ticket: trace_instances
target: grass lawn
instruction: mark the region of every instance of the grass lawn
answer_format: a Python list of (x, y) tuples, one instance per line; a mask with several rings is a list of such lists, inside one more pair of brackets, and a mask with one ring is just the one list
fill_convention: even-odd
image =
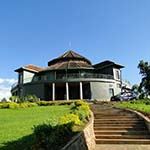
[(147, 104), (142, 101), (140, 103), (140, 100), (137, 101), (133, 102), (135, 101), (131, 102), (133, 101), (125, 102), (119, 102), (114, 105), (118, 107), (121, 108), (127, 108), (135, 110), (148, 114), (150, 114), (150, 104)]
[(57, 123), (58, 118), (63, 115), (70, 112), (69, 111), (70, 106), (47, 106), (43, 107), (37, 107), (14, 109), (0, 109), (0, 149), (7, 150), (19, 150), (28, 149), (30, 148), (26, 146), (33, 142), (32, 138), (34, 137), (32, 135), (33, 131), (32, 129), (34, 125), (37, 125), (47, 121), (53, 122), (54, 124)]

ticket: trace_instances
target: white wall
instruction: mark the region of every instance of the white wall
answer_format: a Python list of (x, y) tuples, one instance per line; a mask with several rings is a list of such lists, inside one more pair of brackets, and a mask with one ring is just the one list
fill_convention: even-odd
[(114, 84), (113, 83), (101, 82), (91, 82), (91, 87), (92, 99), (102, 100), (107, 101), (109, 101), (111, 96), (110, 97), (109, 88), (114, 88)]
[(115, 82), (90, 82), (91, 88), (91, 94), (92, 94), (91, 98), (94, 99), (105, 101), (110, 101), (111, 96), (112, 96), (110, 92), (110, 89), (113, 89), (114, 91), (114, 95), (119, 94), (121, 92), (121, 88), (119, 88), (118, 89), (117, 84), (121, 82), (119, 82), (113, 81)]
[(23, 71), (23, 83), (27, 83), (31, 82), (35, 74), (27, 71)]

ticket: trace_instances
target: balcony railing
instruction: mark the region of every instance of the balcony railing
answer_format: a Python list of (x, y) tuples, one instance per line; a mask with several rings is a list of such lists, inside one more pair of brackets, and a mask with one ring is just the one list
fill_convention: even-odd
[(70, 74), (58, 74), (56, 75), (56, 79), (69, 79), (84, 78), (94, 78), (109, 79), (113, 79), (113, 76), (111, 75), (100, 74), (90, 73), (80, 73), (82, 74), (77, 73), (74, 73)]
[[(43, 81), (43, 82), (47, 81), (60, 80), (75, 79), (85, 79), (89, 78), (92, 79), (90, 78), (105, 79), (113, 79), (115, 78), (111, 75), (100, 74), (92, 73), (80, 73), (82, 74), (78, 73), (71, 73), (66, 74), (56, 74), (56, 76), (52, 78), (51, 79), (46, 76), (42, 76), (39, 78), (40, 77), (25, 78), (23, 83), (36, 82)], [(14, 83), (11, 87), (12, 89), (16, 87), (17, 87), (18, 83), (17, 81), (16, 83)]]
[(11, 89), (15, 88), (16, 86), (17, 88), (18, 82), (14, 82), (16, 83), (12, 84)]

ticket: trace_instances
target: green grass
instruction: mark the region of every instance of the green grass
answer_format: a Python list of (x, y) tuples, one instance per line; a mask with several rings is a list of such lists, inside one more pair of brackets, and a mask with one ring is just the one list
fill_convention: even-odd
[(31, 144), (28, 143), (31, 143), (33, 138), (32, 135), (33, 131), (32, 129), (34, 125), (36, 125), (41, 124), (47, 120), (49, 122), (51, 122), (55, 124), (57, 123), (59, 117), (64, 115), (65, 114), (69, 113), (70, 109), (70, 106), (66, 106), (62, 105), (64, 106), (54, 106), (40, 107), (36, 107), (21, 109), (0, 109), (0, 149), (6, 149), (13, 150), (17, 149), (18, 150), (24, 149), (28, 149), (30, 148), (26, 146)]
[(146, 103), (143, 101), (138, 100), (138, 101), (123, 102), (119, 102), (115, 104), (116, 107), (123, 108), (127, 108), (139, 111), (145, 113), (150, 114), (150, 104), (147, 104), (147, 101)]

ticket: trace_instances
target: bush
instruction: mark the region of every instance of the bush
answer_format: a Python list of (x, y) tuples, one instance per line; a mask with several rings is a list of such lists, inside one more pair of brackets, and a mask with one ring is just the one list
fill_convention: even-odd
[(19, 104), (18, 104), (14, 102), (10, 102), (12, 103), (8, 103), (8, 108), (12, 109), (19, 108)]
[(10, 109), (23, 108), (33, 107), (38, 106), (36, 103), (26, 102), (22, 103), (8, 102), (2, 102), (4, 103), (0, 103), (0, 108), (2, 109), (6, 109), (4, 108)]
[(4, 108), (2, 109), (7, 108), (14, 109), (15, 108), (19, 108), (19, 104), (18, 104), (14, 102), (11, 102), (7, 103), (9, 102), (5, 102), (0, 104), (0, 108)]
[(20, 98), (20, 101), (23, 102), (27, 101), (30, 102), (37, 102), (41, 100), (35, 95), (27, 95), (25, 96)]
[(19, 103), (19, 107), (21, 108), (25, 108), (39, 106), (35, 103), (25, 102), (23, 103)]
[(36, 103), (40, 106), (45, 106), (58, 105), (70, 105), (74, 102), (72, 101), (39, 101)]
[(59, 121), (59, 124), (63, 124), (72, 123), (75, 125), (81, 125), (82, 124), (81, 120), (80, 120), (78, 115), (72, 114), (68, 114), (63, 116), (62, 116)]
[(51, 124), (47, 124), (39, 125), (34, 127), (35, 143), (35, 144), (34, 148), (37, 149), (42, 149), (47, 150), (51, 149), (56, 150), (60, 150), (70, 139), (75, 133), (72, 130), (72, 128), (73, 124), (71, 123), (66, 123), (68, 124), (64, 124), (53, 126)]
[(39, 106), (50, 106), (54, 104), (47, 101), (38, 101), (37, 104)]
[(73, 105), (72, 103), (71, 112), (72, 113), (78, 115), (80, 120), (82, 121), (86, 121), (88, 118), (90, 114), (90, 109), (89, 104), (83, 101), (76, 101), (76, 103), (75, 101)]
[(89, 106), (86, 102), (82, 101), (72, 101), (62, 102), (60, 101), (50, 102), (41, 101), (36, 103), (40, 106), (59, 105), (63, 105), (65, 104), (70, 105), (71, 103), (71, 110), (70, 114), (65, 115), (59, 118), (58, 123), (54, 125), (46, 123), (46, 124), (35, 126), (34, 128), (35, 142), (34, 149), (43, 149), (47, 150), (51, 149), (56, 150), (60, 150), (77, 132), (81, 131), (81, 127), (83, 127), (83, 121), (86, 121), (90, 114), (90, 110)]
[(19, 102), (20, 100), (18, 96), (11, 96), (9, 99), (10, 101), (15, 102)]

